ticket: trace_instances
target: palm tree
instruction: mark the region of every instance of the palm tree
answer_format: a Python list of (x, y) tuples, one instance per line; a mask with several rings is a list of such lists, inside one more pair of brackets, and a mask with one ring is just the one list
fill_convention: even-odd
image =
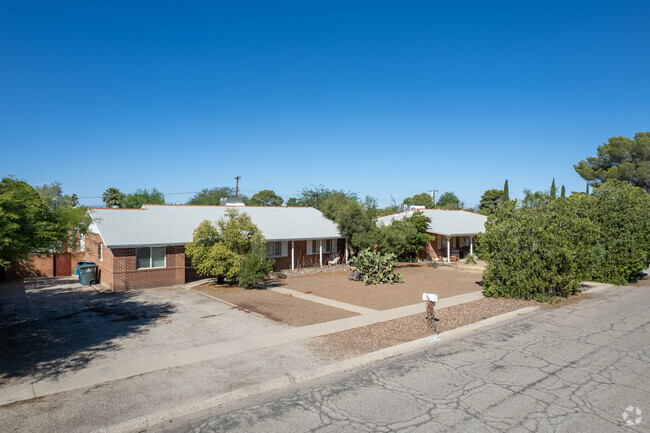
[(121, 207), (123, 198), (124, 198), (124, 194), (120, 192), (118, 188), (111, 187), (106, 190), (102, 195), (102, 199), (107, 207)]

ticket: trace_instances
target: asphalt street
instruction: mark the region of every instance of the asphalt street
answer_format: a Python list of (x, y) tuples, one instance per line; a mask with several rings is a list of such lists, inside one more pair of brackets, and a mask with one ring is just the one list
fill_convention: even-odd
[(511, 432), (581, 432), (650, 431), (650, 281), (645, 280), (641, 284), (611, 289), (605, 292), (591, 295), (581, 302), (556, 308), (545, 308), (514, 321), (486, 328), (471, 335), (446, 341), (444, 336), (420, 352), (386, 361), (364, 369), (244, 403), (179, 420), (147, 431), (184, 432), (353, 432), (430, 432), (434, 431)]

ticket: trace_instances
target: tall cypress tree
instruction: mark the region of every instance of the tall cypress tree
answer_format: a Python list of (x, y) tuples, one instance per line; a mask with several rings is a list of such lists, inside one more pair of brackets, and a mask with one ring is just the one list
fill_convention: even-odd
[(504, 184), (503, 193), (504, 200), (509, 200), (509, 191), (508, 180), (506, 179)]
[(561, 190), (561, 197), (564, 198), (566, 197), (566, 190), (564, 185), (562, 185)]
[(553, 177), (553, 179), (550, 191), (550, 195), (551, 199), (556, 199), (556, 189), (555, 180)]

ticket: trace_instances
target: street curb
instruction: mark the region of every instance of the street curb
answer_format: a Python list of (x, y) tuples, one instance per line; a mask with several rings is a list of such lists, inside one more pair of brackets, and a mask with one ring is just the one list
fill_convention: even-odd
[(582, 292), (585, 293), (597, 293), (616, 287), (615, 285), (603, 283), (591, 282), (587, 282), (583, 284), (586, 284), (592, 286), (594, 286)]
[(531, 306), (489, 318), (439, 334), (439, 340), (430, 341), (427, 337), (383, 349), (325, 366), (318, 370), (306, 373), (297, 374), (291, 377), (285, 377), (244, 388), (196, 402), (176, 407), (172, 409), (136, 418), (96, 431), (103, 433), (123, 433), (140, 432), (158, 424), (171, 422), (172, 420), (185, 417), (195, 413), (214, 408), (259, 394), (301, 384), (333, 374), (355, 370), (390, 358), (409, 354), (430, 345), (443, 343), (452, 339), (458, 338), (479, 329), (497, 324), (540, 309), (538, 306)]

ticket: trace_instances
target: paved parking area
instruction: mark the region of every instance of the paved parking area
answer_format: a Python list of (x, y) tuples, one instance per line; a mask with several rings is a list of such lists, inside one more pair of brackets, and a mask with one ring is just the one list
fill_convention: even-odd
[(36, 279), (23, 283), (0, 284), (0, 345), (4, 354), (0, 359), (0, 387), (32, 380), (50, 378), (86, 368), (118, 363), (136, 358), (151, 357), (164, 351), (175, 351), (217, 343), (239, 337), (277, 332), (289, 328), (253, 314), (235, 309), (218, 301), (181, 287), (126, 292), (100, 293), (91, 288), (80, 286), (74, 278), (56, 278), (52, 279)]

